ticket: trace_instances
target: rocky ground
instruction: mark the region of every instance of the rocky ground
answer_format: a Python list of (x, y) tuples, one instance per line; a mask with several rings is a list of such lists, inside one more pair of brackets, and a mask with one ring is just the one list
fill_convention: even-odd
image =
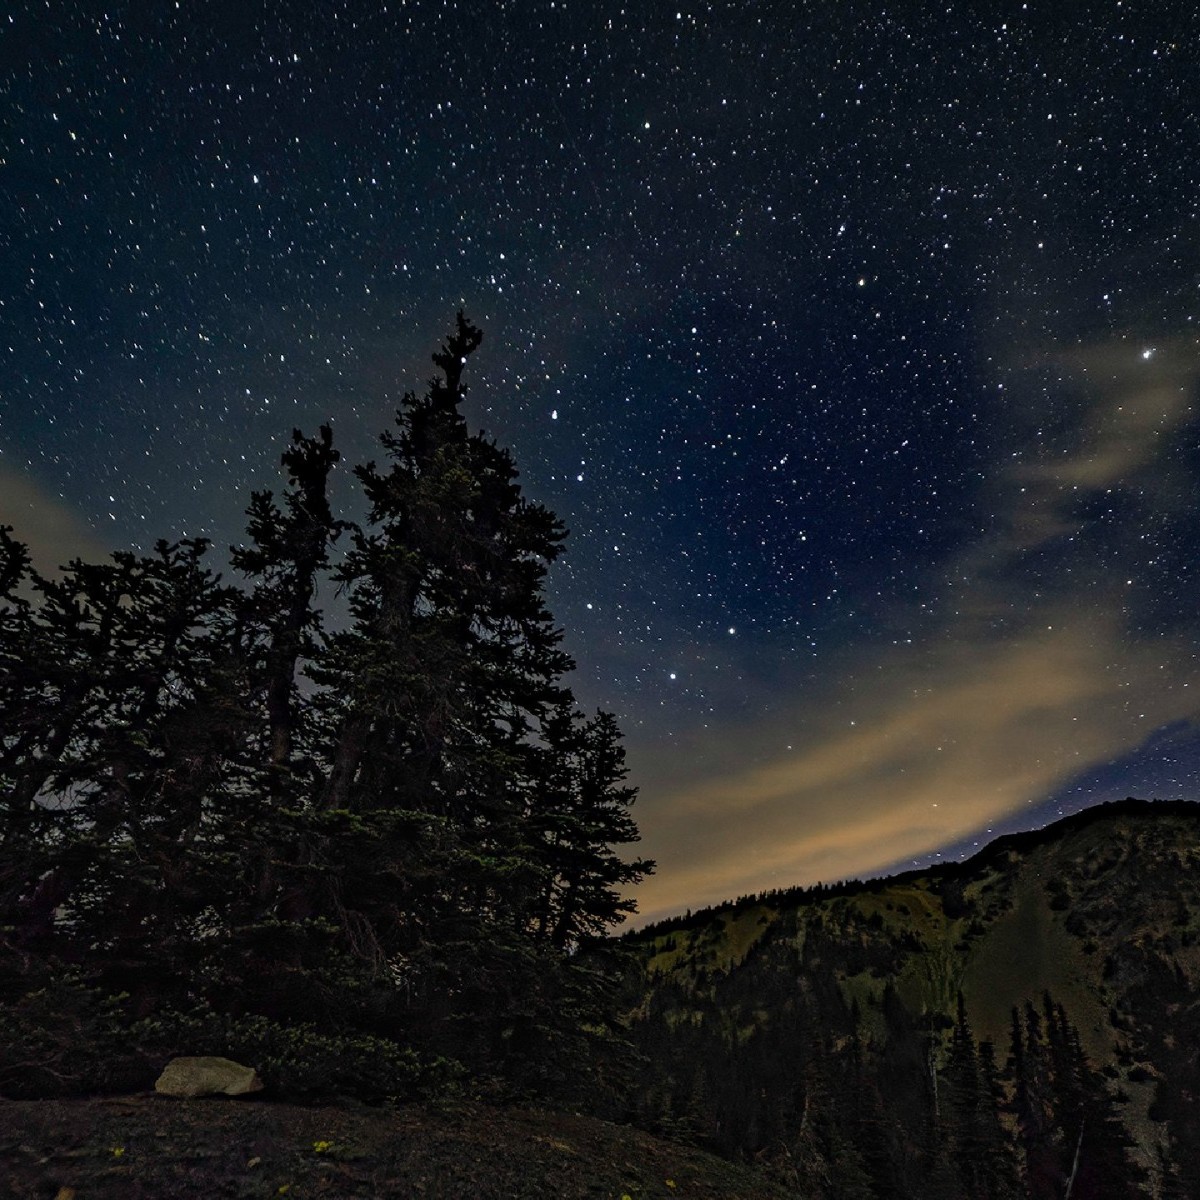
[(305, 1198), (406, 1197), (518, 1200), (524, 1197), (711, 1200), (780, 1200), (791, 1193), (755, 1171), (715, 1158), (693, 1147), (585, 1117), (532, 1109), (501, 1109), (473, 1104), (388, 1110), (350, 1104), (303, 1107), (256, 1098), (179, 1100), (152, 1094), (92, 1099), (0, 1102), (0, 1197), (35, 1197), (46, 1200), (168, 1200), (172, 1197)]

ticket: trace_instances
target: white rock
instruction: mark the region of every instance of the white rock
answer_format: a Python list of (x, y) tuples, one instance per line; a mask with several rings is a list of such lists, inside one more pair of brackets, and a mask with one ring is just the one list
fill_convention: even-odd
[(196, 1097), (221, 1094), (233, 1096), (257, 1092), (263, 1089), (263, 1083), (254, 1069), (222, 1057), (179, 1057), (169, 1062), (155, 1084), (155, 1091), (161, 1094), (179, 1097)]

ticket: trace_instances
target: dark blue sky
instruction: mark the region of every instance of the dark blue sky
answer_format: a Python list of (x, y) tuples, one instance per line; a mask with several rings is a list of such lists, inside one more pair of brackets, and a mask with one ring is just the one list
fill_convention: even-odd
[(642, 895), (647, 913), (749, 890), (875, 870), (1126, 792), (1197, 796), (1196, 653), (1198, 291), (1197, 19), (1189, 5), (998, 5), (981, 16), (920, 5), (753, 3), (669, 7), (605, 3), (42, 5), (17, 0), (0, 23), (0, 513), (48, 559), (189, 532), (234, 541), (249, 488), (272, 485), (284, 439), (327, 418), (350, 461), (368, 456), (400, 393), (429, 376), (428, 355), (461, 305), (486, 331), (471, 379), (471, 418), (515, 451), (528, 491), (563, 515), (574, 535), (553, 582), (554, 607), (579, 663), (579, 697), (615, 710), (626, 729), (648, 850), (663, 866)]

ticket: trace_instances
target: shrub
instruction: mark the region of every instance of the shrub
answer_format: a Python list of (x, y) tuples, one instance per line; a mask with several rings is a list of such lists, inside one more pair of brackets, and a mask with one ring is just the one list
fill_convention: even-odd
[(259, 1015), (231, 1016), (202, 1007), (187, 1013), (168, 1011), (136, 1023), (130, 1033), (146, 1047), (155, 1047), (162, 1063), (176, 1055), (208, 1054), (225, 1056), (256, 1068), (270, 1092), (281, 1097), (311, 1099), (350, 1096), (370, 1102), (408, 1099), (441, 1091), (461, 1077), (462, 1069), (450, 1059), (426, 1057), (390, 1039), (369, 1035), (326, 1032), (311, 1024), (283, 1024)]
[(4, 1020), (0, 1022), (0, 1097), (34, 1098), (149, 1089), (169, 1058), (184, 1055), (220, 1055), (255, 1067), (272, 1093), (282, 1097), (314, 1099), (348, 1095), (373, 1103), (441, 1093), (462, 1075), (461, 1067), (448, 1059), (425, 1057), (397, 1042), (376, 1036), (325, 1031), (310, 1023), (281, 1023), (256, 1014), (233, 1016), (202, 1006), (186, 1012), (166, 1008), (139, 1020), (129, 1013), (127, 996), (105, 994), (87, 982), (76, 968), (46, 962), (23, 972), (23, 988), (13, 986), (14, 976), (7, 977)]

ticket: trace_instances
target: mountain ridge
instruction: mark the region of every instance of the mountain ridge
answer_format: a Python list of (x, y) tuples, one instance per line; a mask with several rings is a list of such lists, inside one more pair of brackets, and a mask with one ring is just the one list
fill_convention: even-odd
[(970, 856), (884, 874), (762, 890), (656, 919), (621, 933), (622, 940), (636, 941), (645, 934), (662, 932), (710, 915), (746, 905), (808, 894), (841, 894), (847, 890), (872, 889), (918, 877), (952, 877), (995, 856), (1011, 851), (1023, 852), (1070, 832), (1085, 829), (1098, 822), (1124, 816), (1152, 816), (1174, 815), (1194, 819), (1200, 829), (1200, 801), (1180, 799), (1145, 799), (1129, 796), (1122, 799), (1092, 805), (1035, 828), (998, 835)]

